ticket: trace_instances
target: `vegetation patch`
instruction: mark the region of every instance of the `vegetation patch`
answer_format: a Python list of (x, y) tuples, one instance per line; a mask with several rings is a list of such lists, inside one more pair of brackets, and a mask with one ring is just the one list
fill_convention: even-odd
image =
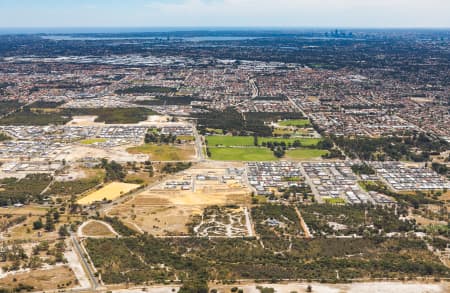
[(320, 158), (320, 157), (329, 153), (327, 150), (311, 149), (300, 148), (298, 149), (288, 150), (286, 153), (286, 157), (291, 159), (298, 160), (308, 160)]
[(292, 126), (301, 128), (302, 127), (310, 127), (311, 125), (310, 121), (307, 119), (294, 119), (290, 120), (286, 120), (278, 122), (279, 125), (282, 126)]
[(95, 122), (103, 122), (107, 124), (134, 124), (143, 121), (147, 120), (149, 115), (156, 115), (157, 113), (149, 109), (137, 107), (135, 108), (102, 108), (80, 109), (66, 109), (65, 113), (72, 116), (79, 115), (93, 115), (97, 116)]
[[(0, 101), (0, 115), (3, 115), (11, 112), (20, 108), (23, 104), (22, 104), (17, 101)], [(0, 94), (1, 92), (1, 83), (0, 85)]]
[(270, 143), (280, 143), (278, 144), (284, 143), (285, 145), (292, 144), (296, 143), (294, 142), (299, 141), (301, 146), (310, 147), (317, 146), (320, 141), (321, 143), (322, 139), (318, 138), (281, 138), (275, 137), (277, 138), (267, 137), (258, 137), (258, 142), (260, 145)]
[(32, 110), (28, 107), (26, 107), (22, 110), (14, 113), (0, 119), (0, 125), (23, 125), (27, 126), (32, 125), (36, 125), (40, 126), (53, 124), (54, 125), (60, 125), (65, 124), (71, 120), (71, 116), (65, 114), (61, 112), (49, 112), (42, 110)]
[(24, 178), (19, 180), (15, 178), (7, 178), (0, 180), (0, 206), (12, 205), (18, 203), (25, 204), (31, 202), (42, 202), (44, 197), (41, 193), (50, 183), (52, 179), (50, 175), (44, 174), (32, 174), (27, 176)]
[(314, 204), (312, 205), (305, 205), (300, 207), (301, 213), (311, 232), (317, 236), (332, 235), (350, 235), (354, 234), (359, 235), (368, 234), (377, 235), (381, 230), (386, 233), (395, 232), (403, 232), (414, 231), (415, 227), (414, 222), (400, 219), (394, 208), (388, 208), (368, 206), (348, 205), (324, 204)]
[[(446, 267), (428, 250), (424, 241), (413, 239), (389, 239), (377, 238), (349, 239), (333, 239), (317, 238), (312, 240), (276, 237), (263, 241), (264, 245), (271, 242), (267, 247), (262, 247), (260, 241), (253, 239), (238, 239), (174, 238), (170, 239), (156, 238), (145, 235), (135, 237), (112, 239), (86, 239), (86, 247), (91, 258), (106, 284), (127, 283), (141, 284), (148, 282), (163, 283), (167, 280), (174, 280), (178, 275), (184, 285), (194, 287), (190, 292), (207, 292), (207, 282), (213, 280), (232, 282), (238, 279), (275, 280), (296, 279), (307, 279), (326, 282), (336, 282), (336, 271), (338, 271), (342, 281), (357, 278), (397, 278), (410, 276), (425, 277), (423, 276), (446, 277), (450, 276), (450, 269)], [(280, 252), (280, 247), (288, 247)]]
[(140, 146), (129, 148), (127, 151), (132, 154), (145, 154), (149, 155), (151, 160), (158, 161), (180, 161), (191, 160), (195, 154), (194, 146), (188, 145), (185, 146), (169, 145), (145, 144)]

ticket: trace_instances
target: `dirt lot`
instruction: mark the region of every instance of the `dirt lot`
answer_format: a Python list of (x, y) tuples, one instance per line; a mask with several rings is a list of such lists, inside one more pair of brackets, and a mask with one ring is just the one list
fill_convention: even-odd
[(101, 201), (104, 199), (113, 200), (119, 197), (123, 194), (125, 194), (137, 188), (141, 185), (135, 184), (121, 183), (117, 182), (113, 182), (98, 190), (78, 200), (78, 204), (87, 205), (97, 201)]
[(202, 174), (207, 174), (220, 178), (227, 170), (220, 165), (215, 168), (205, 164), (196, 166), (177, 175), (169, 181), (172, 182), (190, 182), (189, 190), (171, 189), (167, 189), (167, 181), (161, 183), (150, 190), (146, 190), (133, 197), (132, 199), (113, 208), (106, 213), (110, 216), (117, 216), (130, 225), (130, 227), (158, 236), (167, 235), (183, 235), (189, 233), (186, 225), (190, 220), (192, 215), (201, 215), (205, 207), (215, 205), (222, 206), (232, 204), (243, 206), (250, 204), (251, 199), (250, 195), (251, 191), (241, 182), (224, 182), (221, 180), (196, 180), (196, 176)]
[[(46, 232), (42, 229), (38, 231), (33, 230), (33, 222), (38, 220), (41, 217), (37, 216), (31, 216), (26, 219), (26, 221), (10, 228), (7, 232), (3, 234), (5, 240), (27, 240), (36, 241), (51, 240), (55, 240), (59, 238), (58, 231), (59, 227), (65, 223), (66, 217), (61, 217), (61, 222), (57, 223), (54, 232)], [(73, 220), (76, 219), (72, 217)]]
[[(442, 293), (449, 292), (449, 285), (444, 283), (443, 284), (435, 283), (415, 283), (387, 282), (372, 282), (368, 283), (338, 284), (321, 284), (315, 283), (311, 284), (312, 292), (319, 293), (395, 293), (399, 292), (418, 293)], [(262, 292), (256, 287), (265, 288), (274, 288), (276, 293), (286, 293), (295, 292), (302, 293), (307, 292), (308, 283), (292, 283), (290, 284), (266, 284), (234, 286), (217, 286), (217, 288), (212, 284), (210, 288), (217, 289), (219, 293), (231, 292), (231, 288), (236, 287), (243, 289), (244, 293), (258, 293)], [(150, 289), (148, 292), (152, 292)]]
[[(312, 292), (319, 293), (395, 293), (399, 292), (412, 293), (441, 293), (450, 292), (450, 285), (447, 283), (416, 283), (386, 282), (373, 282), (369, 283), (337, 284), (323, 284), (313, 283), (311, 284)], [(303, 293), (307, 292), (308, 283), (292, 283), (290, 284), (260, 284), (256, 285), (252, 284), (238, 285), (224, 285), (222, 286), (213, 284), (209, 285), (211, 289), (216, 289), (218, 293), (230, 293), (232, 288), (235, 287), (243, 290), (244, 293), (258, 293), (262, 292), (256, 287), (269, 288), (273, 288), (275, 293), (293, 293), (291, 292)], [(168, 286), (154, 286), (152, 287), (147, 287), (145, 292), (156, 293), (170, 293), (174, 287)], [(143, 287), (137, 287), (135, 288), (117, 290), (113, 290), (114, 293), (136, 293), (143, 292)]]
[(69, 162), (77, 161), (87, 157), (100, 158), (105, 158), (109, 160), (113, 160), (120, 163), (132, 162), (134, 161), (139, 162), (143, 162), (149, 159), (147, 155), (132, 155), (125, 150), (133, 145), (128, 145), (106, 149), (102, 149), (89, 146), (81, 145), (72, 145), (66, 148), (61, 154), (54, 159), (56, 160), (60, 160), (64, 159)]
[(29, 272), (13, 274), (9, 275), (4, 278), (0, 279), (0, 288), (15, 288), (19, 283), (30, 286), (33, 286), (33, 291), (38, 291), (55, 289), (62, 288), (71, 288), (77, 286), (78, 282), (74, 274), (67, 266), (61, 266), (48, 269), (34, 270)]
[(115, 237), (117, 234), (109, 225), (103, 222), (99, 221), (89, 221), (80, 226), (81, 234), (83, 234), (79, 236), (92, 237)]
[(18, 208), (12, 207), (4, 208), (0, 208), (0, 215), (30, 215), (28, 214), (35, 215), (45, 215), (47, 211), (47, 209), (43, 207), (41, 207), (29, 205), (30, 206), (26, 206)]

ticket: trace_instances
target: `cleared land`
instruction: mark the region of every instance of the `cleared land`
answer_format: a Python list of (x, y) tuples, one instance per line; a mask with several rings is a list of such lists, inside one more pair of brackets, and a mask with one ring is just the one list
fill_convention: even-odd
[[(141, 192), (128, 201), (115, 206), (107, 212), (108, 216), (112, 217), (116, 216), (132, 229), (158, 236), (169, 235), (188, 235), (189, 231), (187, 224), (191, 222), (194, 215), (201, 216), (205, 208), (209, 206), (242, 205), (249, 205), (251, 200), (250, 191), (243, 183), (235, 181), (230, 181), (224, 182), (219, 178), (227, 173), (225, 168), (210, 168), (211, 164), (216, 165), (224, 163), (216, 162), (211, 162), (201, 166), (189, 169), (179, 174), (172, 176), (170, 180), (163, 182), (152, 189)], [(189, 190), (172, 189), (168, 189), (166, 183), (177, 181), (191, 182)], [(197, 175), (206, 175), (218, 177), (216, 180), (196, 180)], [(232, 167), (231, 162), (225, 167)]]
[(119, 197), (124, 194), (129, 192), (139, 187), (141, 185), (135, 184), (121, 183), (117, 182), (113, 182), (102, 188), (78, 200), (78, 204), (85, 205), (91, 204), (97, 201), (101, 201), (105, 199), (108, 200), (113, 200)]
[(163, 145), (149, 144), (145, 144), (137, 147), (129, 148), (127, 151), (132, 154), (145, 154), (149, 155), (151, 160), (162, 161), (179, 161), (192, 160), (195, 156), (195, 151), (194, 146), (190, 145), (184, 145), (180, 146), (176, 145)]
[(306, 160), (317, 159), (324, 155), (328, 153), (329, 152), (325, 150), (313, 149), (296, 149), (294, 150), (288, 150), (286, 153), (286, 157), (290, 159), (297, 160)]
[(209, 147), (209, 152), (210, 150), (212, 160), (225, 161), (272, 161), (276, 160), (271, 150), (267, 148), (250, 147), (242, 148), (230, 148), (232, 147), (227, 148)]
[(115, 235), (111, 230), (105, 223), (98, 221), (91, 221), (82, 226), (82, 227), (81, 231), (84, 236), (89, 237), (114, 237)]
[(0, 288), (10, 289), (16, 288), (20, 284), (32, 287), (32, 291), (39, 291), (56, 289), (71, 288), (76, 286), (78, 282), (73, 272), (69, 268), (65, 266), (61, 266), (50, 269), (42, 270), (34, 270), (29, 272), (23, 273), (13, 274), (9, 275), (4, 278), (0, 279)]

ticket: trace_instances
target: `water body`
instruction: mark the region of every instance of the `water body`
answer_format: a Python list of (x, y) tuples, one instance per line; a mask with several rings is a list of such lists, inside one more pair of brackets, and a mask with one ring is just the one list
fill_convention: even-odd
[[(163, 36), (159, 37), (99, 37), (81, 37), (66, 35), (51, 35), (49, 36), (43, 36), (42, 38), (51, 40), (60, 41), (85, 41), (108, 40), (150, 40), (164, 39), (168, 38)], [(169, 39), (174, 40), (181, 40), (194, 42), (211, 41), (232, 41), (251, 40), (260, 38), (262, 37), (240, 36), (235, 37), (231, 36), (199, 36), (197, 37), (174, 37)]]

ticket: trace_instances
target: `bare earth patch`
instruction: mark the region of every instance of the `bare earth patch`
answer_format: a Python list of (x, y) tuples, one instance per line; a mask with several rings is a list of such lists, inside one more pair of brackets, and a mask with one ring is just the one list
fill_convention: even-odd
[(20, 283), (29, 286), (33, 286), (33, 291), (52, 290), (60, 288), (71, 288), (77, 286), (78, 282), (73, 272), (66, 266), (62, 266), (49, 269), (35, 270), (29, 272), (23, 273), (13, 274), (9, 275), (4, 278), (0, 279), (0, 288), (15, 288)]
[(99, 221), (89, 221), (84, 225), (80, 227), (82, 235), (86, 237), (115, 237), (116, 235), (107, 224), (104, 223)]

